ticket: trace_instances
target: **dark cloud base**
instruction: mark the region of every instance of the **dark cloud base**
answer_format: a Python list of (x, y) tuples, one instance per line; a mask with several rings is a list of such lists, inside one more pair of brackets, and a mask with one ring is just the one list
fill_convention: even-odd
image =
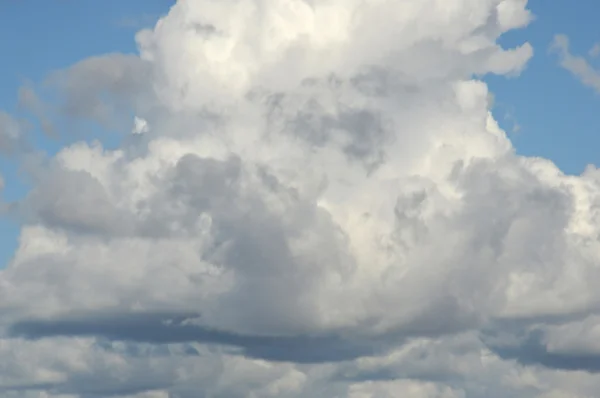
[(193, 342), (229, 346), (241, 348), (244, 355), (249, 357), (277, 361), (287, 361), (299, 363), (315, 363), (350, 360), (363, 356), (373, 355), (384, 352), (388, 345), (369, 341), (348, 339), (336, 334), (284, 336), (252, 336), (211, 329), (185, 322), (198, 318), (198, 314), (183, 313), (174, 315), (170, 313), (146, 313), (142, 314), (112, 315), (94, 316), (90, 314), (54, 320), (27, 320), (16, 323), (9, 328), (10, 335), (33, 340), (51, 337), (77, 336), (96, 337), (117, 341), (158, 344), (188, 343)]

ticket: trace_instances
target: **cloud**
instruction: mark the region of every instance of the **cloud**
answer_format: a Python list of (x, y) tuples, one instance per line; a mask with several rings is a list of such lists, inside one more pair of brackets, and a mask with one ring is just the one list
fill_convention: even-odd
[(134, 121), (134, 126), (132, 130), (133, 135), (134, 134), (142, 134), (148, 132), (148, 126), (146, 121), (145, 120), (135, 116)]
[(20, 108), (30, 113), (39, 121), (41, 129), (44, 133), (51, 137), (56, 137), (57, 133), (56, 128), (52, 122), (48, 117), (49, 110), (47, 105), (38, 96), (31, 83), (19, 87), (18, 102)]
[[(600, 174), (593, 166), (580, 176), (566, 176), (547, 159), (520, 157), (490, 114), (491, 94), (478, 77), (489, 73), (516, 75), (534, 52), (529, 44), (503, 50), (496, 41), (504, 32), (527, 25), (531, 17), (523, 0), (471, 0), (404, 2), (369, 0), (264, 0), (219, 2), (180, 0), (153, 28), (136, 34), (140, 55), (108, 54), (86, 59), (48, 78), (60, 95), (53, 106), (64, 118), (114, 124), (130, 133), (132, 118), (139, 134), (128, 134), (119, 148), (106, 150), (100, 143), (77, 143), (64, 147), (55, 157), (26, 164), (34, 185), (27, 197), (12, 207), (23, 223), (18, 250), (0, 276), (1, 340), (0, 388), (9, 396), (230, 397), (524, 397), (589, 396), (600, 386), (590, 366), (571, 366), (577, 336), (595, 336), (579, 325), (596, 312), (600, 296), (590, 281), (597, 280)], [(556, 341), (556, 329), (570, 327), (571, 339)]]
[(26, 125), (23, 121), (15, 119), (7, 112), (0, 110), (0, 154), (5, 156), (14, 154), (25, 148), (26, 141), (25, 138)]
[(311, 363), (332, 362), (352, 359), (382, 351), (382, 341), (373, 342), (365, 340), (354, 341), (335, 334), (324, 335), (282, 336), (239, 335), (231, 332), (212, 330), (196, 325), (190, 321), (199, 316), (196, 314), (150, 313), (106, 316), (106, 314), (92, 314), (53, 321), (43, 320), (23, 321), (12, 325), (10, 332), (14, 336), (22, 336), (33, 340), (50, 336), (98, 336), (117, 341), (158, 344), (193, 343), (213, 344), (238, 348), (241, 353), (248, 357), (276, 361), (292, 361), (298, 363)]
[[(115, 128), (123, 130), (131, 114), (138, 107), (144, 106), (144, 92), (147, 83), (150, 79), (150, 72), (147, 64), (137, 56), (132, 54), (111, 53), (92, 57), (83, 60), (66, 69), (51, 72), (45, 82), (45, 87), (58, 98), (51, 105), (57, 116), (70, 123), (85, 120), (90, 120), (107, 128)], [(40, 108), (39, 100), (35, 102), (28, 98), (31, 94), (23, 97), (30, 100), (25, 103), (36, 103), (34, 109)]]
[[(568, 36), (563, 35), (556, 35), (551, 46), (551, 50), (558, 54), (561, 67), (569, 71), (585, 85), (593, 89), (598, 92), (600, 92), (600, 72), (589, 63), (584, 57), (574, 55), (570, 52)], [(596, 45), (590, 50), (589, 54), (591, 57), (595, 57), (600, 49)]]
[(595, 43), (589, 51), (588, 54), (589, 56), (594, 58), (599, 56), (600, 54), (600, 43)]

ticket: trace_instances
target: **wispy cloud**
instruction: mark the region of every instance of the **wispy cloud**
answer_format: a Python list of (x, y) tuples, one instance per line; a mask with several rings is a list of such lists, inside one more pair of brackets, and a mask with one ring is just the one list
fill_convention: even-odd
[(600, 43), (595, 43), (589, 51), (588, 54), (589, 56), (594, 58), (600, 56)]
[[(560, 66), (569, 71), (585, 85), (600, 93), (600, 71), (592, 66), (585, 57), (572, 54), (570, 49), (568, 36), (560, 34), (555, 36), (550, 48), (551, 51), (558, 54)], [(590, 57), (597, 56), (600, 52), (600, 48), (596, 44), (589, 52)]]

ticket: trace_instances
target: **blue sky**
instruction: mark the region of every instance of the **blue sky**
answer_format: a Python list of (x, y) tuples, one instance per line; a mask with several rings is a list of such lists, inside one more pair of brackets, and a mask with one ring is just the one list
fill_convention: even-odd
[[(485, 78), (496, 98), (495, 114), (502, 126), (510, 132), (514, 122), (520, 126), (519, 131), (510, 134), (519, 153), (546, 157), (556, 162), (566, 173), (580, 173), (588, 162), (600, 164), (600, 143), (598, 110), (600, 99), (592, 89), (583, 85), (571, 74), (559, 66), (556, 55), (549, 54), (547, 50), (555, 34), (563, 33), (570, 37), (573, 54), (585, 54), (595, 42), (600, 41), (600, 27), (597, 23), (600, 7), (598, 0), (530, 0), (529, 5), (537, 19), (526, 29), (512, 32), (502, 39), (503, 43), (511, 46), (527, 40), (534, 46), (535, 55), (522, 75), (513, 79), (490, 77)], [(68, 66), (88, 56), (111, 52), (135, 52), (134, 34), (139, 28), (146, 26), (169, 9), (173, 0), (65, 0), (43, 1), (0, 1), (0, 52), (3, 56), (0, 78), (0, 108), (12, 113), (16, 111), (18, 88), (26, 81), (41, 82), (48, 72)], [(4, 264), (14, 251), (18, 227), (9, 220), (0, 220), (0, 264)], [(6, 180), (5, 197), (15, 198), (21, 195), (26, 189), (16, 181), (16, 168), (14, 162), (0, 159), (0, 171)], [(51, 151), (66, 142), (52, 142), (40, 139), (39, 145)]]
[(526, 29), (508, 33), (500, 42), (506, 45), (514, 45), (527, 40), (533, 45), (535, 53), (526, 70), (516, 79), (490, 77), (486, 79), (497, 101), (496, 118), (509, 131), (512, 122), (504, 119), (505, 113), (510, 112), (521, 128), (519, 132), (511, 135), (511, 139), (519, 152), (525, 155), (543, 156), (552, 160), (565, 172), (579, 174), (588, 163), (600, 164), (600, 125), (598, 116), (600, 97), (590, 88), (583, 85), (567, 71), (559, 67), (556, 55), (547, 52), (555, 34), (566, 34), (571, 42), (571, 51), (578, 55), (585, 55), (594, 44), (600, 41), (600, 25), (596, 22), (600, 11), (600, 3), (596, 0), (529, 0), (529, 7), (537, 17)]

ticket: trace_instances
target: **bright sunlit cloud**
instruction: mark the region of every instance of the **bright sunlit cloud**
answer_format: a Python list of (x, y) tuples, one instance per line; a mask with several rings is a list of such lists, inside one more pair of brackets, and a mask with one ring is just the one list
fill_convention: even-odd
[[(50, 75), (48, 82), (58, 93), (53, 109), (63, 117), (98, 121), (128, 120), (124, 133), (136, 135), (114, 150), (95, 143), (77, 142), (46, 158), (31, 149), (24, 157), (33, 188), (23, 200), (9, 204), (10, 214), (23, 222), (16, 254), (0, 275), (2, 321), (0, 387), (9, 396), (179, 398), (216, 397), (393, 397), (589, 397), (600, 388), (597, 334), (600, 293), (593, 282), (600, 278), (600, 171), (590, 166), (582, 176), (567, 176), (548, 159), (519, 156), (491, 113), (492, 94), (477, 75), (519, 75), (534, 53), (528, 42), (502, 49), (497, 40), (505, 32), (526, 26), (532, 19), (525, 0), (226, 0), (180, 0), (154, 27), (136, 34), (139, 55), (99, 54)], [(559, 36), (554, 44), (563, 65), (592, 86), (586, 68), (569, 53), (567, 38)], [(12, 116), (0, 113), (0, 150), (14, 147), (22, 133)]]

